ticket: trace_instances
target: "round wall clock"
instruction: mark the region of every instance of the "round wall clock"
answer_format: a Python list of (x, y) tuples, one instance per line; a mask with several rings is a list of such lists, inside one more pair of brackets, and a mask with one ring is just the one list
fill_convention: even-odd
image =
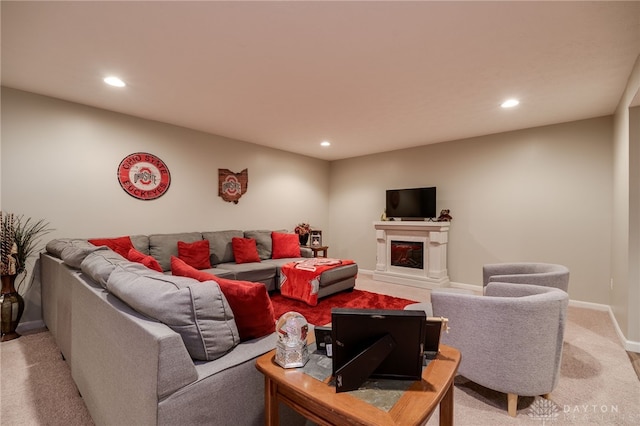
[(124, 191), (133, 197), (142, 200), (151, 200), (156, 199), (163, 195), (168, 190), (171, 180), (169, 169), (164, 162), (153, 154), (138, 152), (129, 155), (122, 160), (118, 167), (117, 173), (119, 182)]

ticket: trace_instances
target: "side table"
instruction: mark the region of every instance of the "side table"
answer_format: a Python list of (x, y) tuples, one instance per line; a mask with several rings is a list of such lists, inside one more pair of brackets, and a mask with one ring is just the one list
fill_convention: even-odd
[(350, 394), (350, 392), (336, 393), (334, 387), (328, 384), (329, 379), (322, 381), (316, 379), (298, 369), (285, 369), (274, 362), (275, 349), (257, 358), (256, 367), (265, 377), (265, 425), (279, 425), (279, 403), (283, 402), (307, 418), (321, 425), (338, 424), (382, 426), (403, 425), (422, 425), (429, 419), (439, 405), (441, 426), (453, 425), (454, 401), (454, 380), (461, 358), (460, 351), (442, 344), (437, 357), (429, 363), (423, 372), (421, 381), (412, 382), (408, 389), (388, 412), (380, 409)]
[[(324, 257), (324, 258), (328, 257), (328, 246), (312, 246), (308, 247), (312, 250), (314, 258), (315, 257)], [(322, 252), (322, 255), (320, 255), (320, 252)]]

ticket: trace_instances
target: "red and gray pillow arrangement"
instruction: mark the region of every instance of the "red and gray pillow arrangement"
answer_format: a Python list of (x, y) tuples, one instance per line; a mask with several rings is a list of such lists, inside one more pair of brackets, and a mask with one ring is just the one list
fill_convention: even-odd
[[(244, 263), (259, 262), (266, 258), (278, 259), (287, 258), (296, 258), (301, 257), (299, 242), (299, 238), (296, 234), (292, 234), (276, 232), (271, 232), (271, 247), (270, 254), (268, 249), (264, 250), (265, 254), (261, 256), (258, 246), (258, 242), (256, 238), (244, 238), (236, 237), (232, 238), (232, 245), (235, 262), (239, 264)], [(260, 246), (264, 246), (268, 245), (263, 242)]]
[(129, 236), (122, 236), (124, 237), (97, 239), (89, 239), (88, 242), (96, 246), (106, 246), (126, 259), (130, 261), (140, 263), (149, 268), (159, 272), (163, 272), (162, 268), (154, 257), (143, 253), (135, 249)]
[[(106, 246), (130, 261), (140, 263), (149, 268), (163, 273), (163, 269), (158, 261), (152, 255), (146, 255), (135, 248), (129, 236), (123, 236), (123, 237), (103, 239), (91, 239), (87, 241), (96, 246)], [(211, 268), (209, 257), (209, 240), (200, 240), (193, 242), (189, 242), (177, 241), (178, 257), (197, 269), (206, 269)]]
[(171, 257), (172, 275), (192, 278), (202, 282), (214, 281), (219, 285), (233, 312), (240, 336), (241, 341), (249, 340), (270, 334), (275, 331), (275, 321), (273, 307), (266, 288), (263, 284), (246, 281), (231, 280), (218, 277), (213, 274), (196, 269), (177, 257)]
[[(223, 355), (240, 342), (268, 335), (275, 331), (274, 310), (266, 288), (262, 283), (224, 279), (199, 269), (210, 267), (209, 240), (202, 240), (201, 234), (195, 233), (184, 238), (191, 241), (169, 241), (174, 236), (156, 236), (158, 244), (154, 244), (161, 257), (157, 253), (145, 254), (136, 249), (129, 236), (106, 239), (78, 240), (57, 240), (46, 245), (49, 252), (58, 253), (65, 263), (80, 269), (135, 310), (165, 324), (180, 334), (192, 358), (202, 360), (211, 360)], [(256, 230), (256, 238), (248, 242), (243, 239), (241, 247), (251, 254), (239, 253), (237, 261), (255, 260), (258, 251), (258, 261), (268, 258), (299, 257), (300, 251), (296, 234), (270, 233)], [(170, 276), (160, 273), (170, 269), (175, 276)], [(133, 263), (123, 263), (122, 258), (128, 259)], [(167, 268), (162, 268), (163, 262), (168, 263)], [(177, 251), (178, 256), (168, 255)]]
[[(263, 284), (222, 278), (202, 270), (211, 268), (209, 245), (209, 240), (200, 240), (192, 242), (177, 241), (178, 256), (170, 256), (172, 275), (196, 279), (201, 282), (213, 281), (218, 284), (233, 313), (241, 341), (249, 340), (270, 334), (275, 331), (274, 310), (266, 288)], [(95, 246), (106, 246), (130, 261), (139, 263), (155, 271), (164, 272), (156, 259), (135, 249), (129, 236), (110, 239), (93, 239), (88, 241)], [(273, 232), (273, 258), (300, 257), (300, 250), (297, 235)], [(236, 263), (260, 262), (255, 238), (232, 237), (233, 252)]]
[(189, 278), (167, 275), (153, 272), (149, 273), (128, 269), (125, 262), (114, 267), (107, 281), (107, 290), (135, 310), (166, 325), (180, 335), (188, 352), (193, 359), (208, 361), (220, 358), (240, 343), (239, 331), (230, 306), (223, 295), (220, 287), (211, 281), (202, 283)]
[[(177, 245), (177, 257), (198, 270), (212, 268), (210, 244), (208, 239), (201, 239), (200, 233), (190, 233), (182, 236), (186, 241), (178, 240), (179, 236), (159, 235), (150, 237), (159, 240), (156, 244), (152, 244), (155, 253), (148, 255), (141, 252), (135, 248), (130, 237), (126, 236), (114, 238), (90, 239), (90, 243), (96, 246), (106, 246), (130, 261), (141, 263), (151, 269), (161, 272), (170, 270), (170, 258), (174, 257), (175, 251), (168, 251), (169, 247)], [(281, 232), (249, 231), (246, 237), (232, 236), (231, 241), (233, 260), (237, 264), (259, 262), (265, 259), (297, 258), (301, 256), (299, 243), (297, 235)], [(168, 240), (175, 237), (175, 241)]]

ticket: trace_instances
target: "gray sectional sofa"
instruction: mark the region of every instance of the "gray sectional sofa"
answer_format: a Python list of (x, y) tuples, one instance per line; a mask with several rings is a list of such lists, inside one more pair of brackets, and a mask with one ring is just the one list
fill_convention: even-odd
[[(62, 239), (51, 241), (40, 258), (43, 318), (71, 369), (71, 374), (96, 425), (197, 425), (256, 425), (264, 423), (264, 379), (254, 366), (256, 358), (274, 348), (276, 341), (275, 333), (241, 342), (229, 305), (215, 282), (200, 283), (189, 278), (170, 275), (170, 257), (177, 254), (176, 242), (209, 238), (213, 273), (227, 278), (263, 282), (270, 291), (277, 287), (279, 266), (293, 259), (269, 259), (268, 231), (241, 232), (242, 236), (255, 235), (262, 261), (255, 264), (235, 264), (225, 241), (242, 231), (213, 232), (132, 236), (131, 241), (136, 249), (157, 259), (165, 273), (157, 272), (130, 261), (105, 247), (96, 247), (86, 240)], [(357, 265), (326, 277), (323, 295), (354, 287)], [(304, 419), (282, 406), (282, 424), (304, 424)]]
[[(272, 259), (271, 230), (224, 230), (222, 231), (142, 235), (130, 236), (134, 247), (144, 254), (149, 254), (158, 260), (164, 272), (170, 272), (171, 268), (170, 261), (171, 256), (178, 256), (177, 245), (178, 240), (189, 243), (205, 239), (209, 241), (210, 253), (210, 263), (214, 267), (205, 271), (224, 278), (264, 283), (270, 293), (278, 289), (281, 266), (301, 258), (290, 258)], [(357, 265), (348, 265), (327, 271), (320, 278), (319, 298), (354, 287), (357, 270)], [(258, 253), (261, 261), (257, 263), (235, 263), (231, 242), (234, 237), (255, 239)], [(301, 256), (307, 258), (312, 257), (312, 251), (307, 247), (301, 247)], [(285, 233), (286, 230), (275, 231)]]

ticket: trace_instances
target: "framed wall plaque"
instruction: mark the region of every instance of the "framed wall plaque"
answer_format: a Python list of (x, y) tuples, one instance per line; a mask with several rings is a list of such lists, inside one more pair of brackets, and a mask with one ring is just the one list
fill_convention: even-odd
[(239, 173), (235, 173), (228, 169), (218, 169), (219, 180), (218, 187), (218, 195), (225, 201), (237, 204), (241, 196), (246, 193), (248, 186), (248, 170), (244, 169)]
[(151, 200), (156, 199), (164, 195), (169, 188), (171, 180), (170, 172), (166, 164), (159, 158), (152, 154), (141, 152), (137, 152), (129, 155), (122, 160), (118, 167), (117, 174), (118, 180), (124, 191), (133, 197), (142, 200)]

